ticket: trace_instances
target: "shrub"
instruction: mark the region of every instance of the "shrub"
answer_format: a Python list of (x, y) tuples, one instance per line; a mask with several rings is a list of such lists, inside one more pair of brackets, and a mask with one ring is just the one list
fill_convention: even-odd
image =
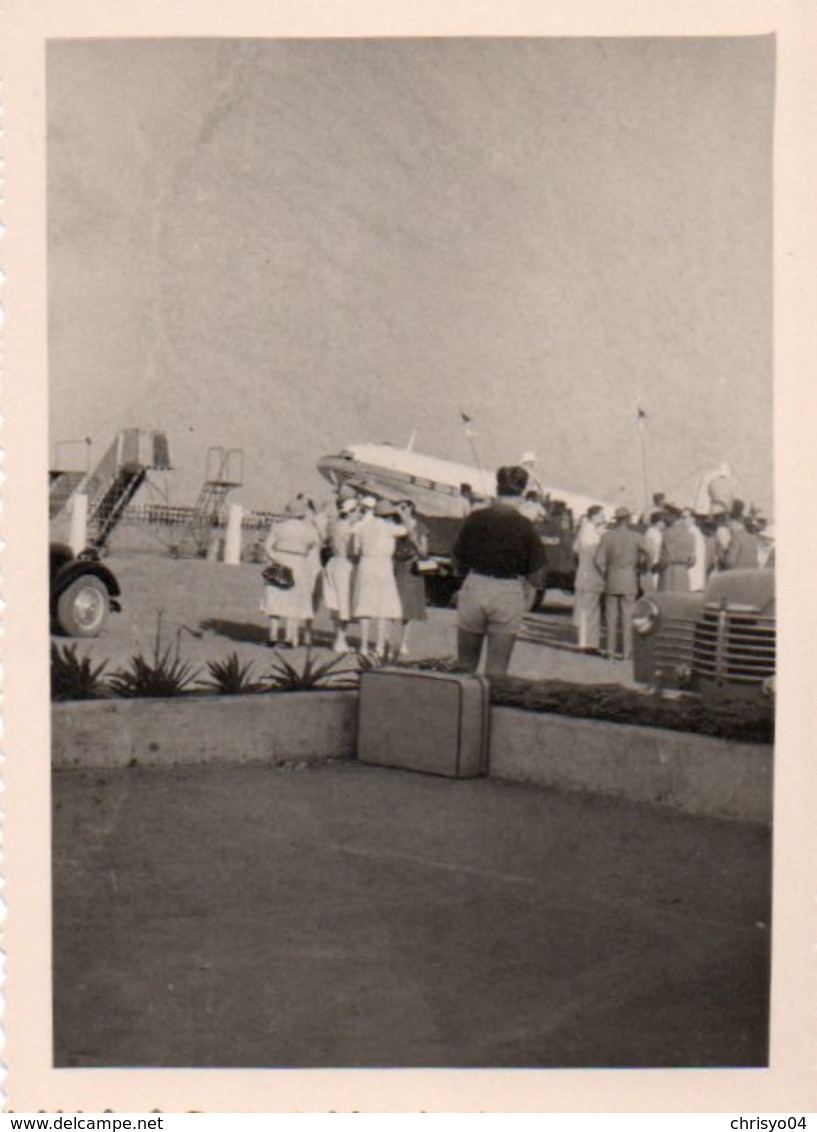
[(61, 650), (59, 646), (52, 643), (50, 653), (51, 664), (50, 669), (51, 696), (54, 701), (88, 700), (102, 698), (109, 693), (108, 687), (101, 677), (107, 665), (106, 660), (96, 666), (92, 666), (89, 656), (77, 657), (77, 645), (67, 645)]
[(671, 699), (626, 688), (616, 684), (580, 685), (557, 680), (533, 681), (505, 677), (491, 679), (491, 704), (602, 721), (663, 728), (742, 741), (772, 743), (774, 736), (774, 706), (770, 699), (760, 701), (735, 698), (709, 699), (687, 694)]
[(423, 671), (430, 671), (443, 673), (460, 674), (465, 674), (469, 670), (454, 657), (433, 657), (428, 657), (408, 660), (404, 659), (392, 662), (394, 666)]
[(164, 653), (149, 660), (140, 654), (132, 658), (129, 669), (121, 669), (114, 673), (110, 680), (110, 687), (115, 694), (127, 698), (157, 698), (177, 696), (188, 690), (198, 672), (189, 663), (181, 661), (180, 657), (171, 657), (169, 646)]
[(279, 654), (266, 678), (269, 690), (273, 692), (284, 692), (305, 691), (321, 689), (345, 689), (356, 688), (359, 683), (359, 669), (339, 667), (346, 660), (345, 656), (335, 656), (326, 661), (318, 663), (314, 661), (310, 650), (308, 650), (302, 668), (298, 669), (295, 665)]
[(258, 693), (265, 690), (266, 685), (262, 682), (253, 681), (250, 677), (252, 666), (251, 661), (241, 665), (237, 654), (234, 650), (224, 661), (208, 661), (208, 669), (211, 679), (198, 681), (199, 687), (223, 695), (237, 695)]
[(116, 695), (127, 698), (156, 698), (177, 696), (187, 691), (199, 672), (190, 663), (182, 661), (180, 655), (180, 643), (181, 629), (177, 631), (175, 649), (168, 645), (162, 649), (162, 610), (157, 612), (157, 629), (151, 658), (147, 659), (141, 654), (132, 658), (129, 669), (120, 669), (110, 678), (109, 686)]

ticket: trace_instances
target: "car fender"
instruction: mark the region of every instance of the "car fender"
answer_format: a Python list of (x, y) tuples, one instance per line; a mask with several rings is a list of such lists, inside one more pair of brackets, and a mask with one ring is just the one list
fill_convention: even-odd
[(57, 601), (61, 595), (73, 582), (82, 577), (91, 575), (97, 577), (106, 587), (111, 598), (117, 598), (121, 592), (119, 585), (113, 573), (101, 563), (93, 560), (75, 559), (58, 570), (51, 580), (51, 606), (53, 610)]

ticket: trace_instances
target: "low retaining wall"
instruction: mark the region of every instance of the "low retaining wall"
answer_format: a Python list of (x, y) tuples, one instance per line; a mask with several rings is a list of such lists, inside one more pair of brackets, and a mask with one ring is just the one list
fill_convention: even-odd
[(316, 691), (223, 697), (181, 697), (169, 699), (123, 699), (56, 704), (52, 710), (52, 760), (54, 767), (122, 767), (135, 762), (146, 767), (219, 762), (239, 763), (262, 762), (274, 765), (287, 762), (352, 756), (356, 755), (358, 702), (357, 692)]
[(591, 791), (598, 794), (673, 807), (691, 813), (771, 824), (772, 812), (773, 749), (767, 745), (742, 743), (673, 731), (600, 722), (498, 707), (491, 710), (490, 773), (493, 777), (563, 789)]
[[(672, 807), (696, 814), (770, 824), (772, 812), (772, 748), (670, 731), (598, 722), (495, 706), (491, 711), (489, 775), (500, 779), (597, 794)], [(52, 758), (54, 767), (162, 766), (219, 762), (277, 764), (356, 756), (358, 720), (358, 693), (324, 691), (232, 697), (182, 697), (165, 700), (110, 700), (56, 704), (52, 711)]]

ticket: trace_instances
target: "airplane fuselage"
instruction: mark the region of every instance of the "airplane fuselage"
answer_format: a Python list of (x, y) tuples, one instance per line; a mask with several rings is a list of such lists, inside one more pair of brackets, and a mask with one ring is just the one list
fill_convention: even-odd
[[(470, 506), (463, 493), (463, 486), (467, 485), (473, 498), (486, 502), (494, 497), (496, 489), (495, 472), (388, 445), (358, 444), (318, 459), (318, 470), (336, 488), (348, 481), (375, 495), (392, 499), (410, 499), (422, 515), (462, 517), (468, 513)], [(560, 500), (578, 517), (594, 504), (599, 504), (612, 515), (612, 506), (602, 500), (543, 484), (543, 491), (552, 501)]]

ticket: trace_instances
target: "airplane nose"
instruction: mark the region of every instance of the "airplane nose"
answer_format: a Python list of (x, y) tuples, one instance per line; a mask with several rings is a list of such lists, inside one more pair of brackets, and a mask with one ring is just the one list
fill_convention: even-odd
[(342, 458), (336, 455), (330, 454), (319, 458), (317, 462), (317, 468), (320, 474), (334, 486), (338, 484), (340, 466), (343, 462)]

